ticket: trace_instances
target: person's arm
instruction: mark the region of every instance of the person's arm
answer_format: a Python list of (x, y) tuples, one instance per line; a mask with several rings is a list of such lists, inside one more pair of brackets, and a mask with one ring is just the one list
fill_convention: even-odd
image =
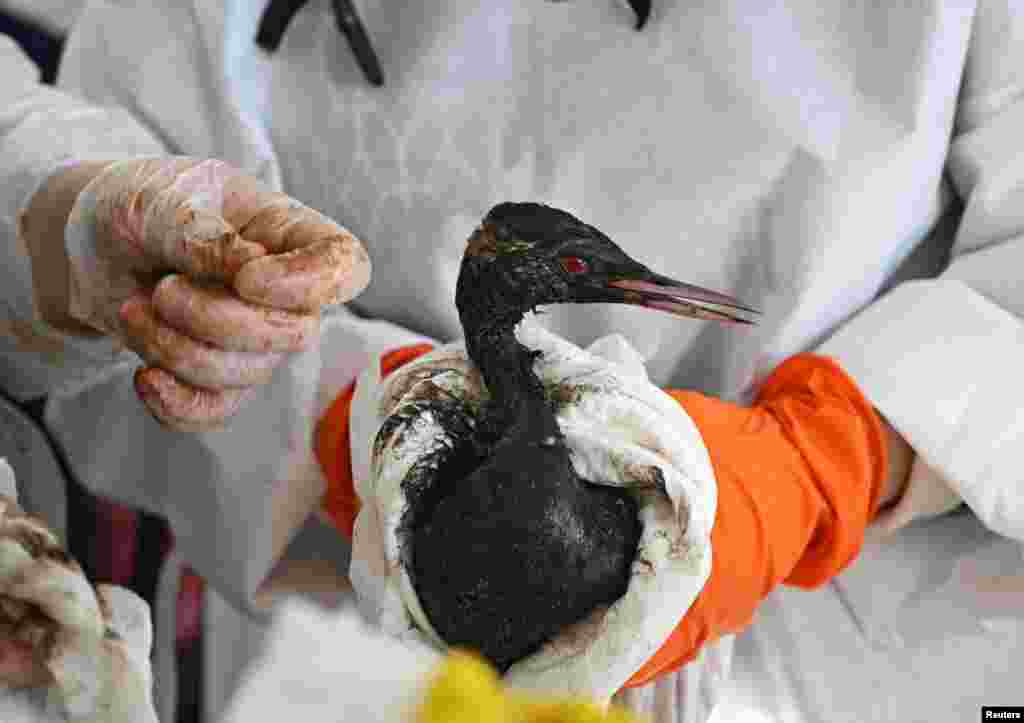
[[(3, 304), (0, 308), (0, 386), (20, 400), (44, 395), (55, 385), (98, 367), (106, 367), (118, 360), (117, 349), (105, 344), (98, 335), (67, 319), (63, 306), (67, 276), (63, 239), (64, 214), (30, 212), (31, 201), (55, 178), (61, 177), (60, 188), (50, 186), (66, 200), (60, 207), (69, 209), (77, 190), (98, 170), (95, 161), (108, 161), (140, 155), (165, 153), (159, 141), (122, 109), (98, 107), (39, 83), (37, 69), (10, 38), (0, 37), (0, 180), (0, 283), (3, 289)], [(81, 167), (68, 169), (68, 162), (84, 161)]]
[[(712, 572), (697, 598), (659, 649), (626, 684), (626, 688), (642, 685), (693, 660), (705, 645), (748, 626), (764, 598), (780, 584), (812, 589), (827, 583), (854, 560), (864, 544), (865, 530), (887, 497), (896, 498), (907, 467), (908, 449), (887, 431), (879, 414), (834, 359), (802, 353), (785, 361), (768, 376), (751, 406), (738, 405), (692, 391), (668, 390), (697, 426), (709, 455), (717, 485), (716, 516), (711, 536)], [(890, 449), (895, 449), (897, 459), (890, 460)]]
[(1019, 451), (1024, 445), (1024, 425), (1020, 425), (1020, 410), (1024, 408), (1024, 384), (1019, 373), (1024, 364), (1024, 282), (1024, 141), (1019, 130), (1024, 120), (1024, 99), (1020, 69), (1024, 60), (1024, 10), (1017, 3), (1001, 1), (980, 4), (974, 20), (955, 133), (948, 152), (948, 172), (965, 205), (949, 268), (935, 280), (905, 282), (872, 304), (839, 330), (818, 351), (837, 358), (877, 408), (901, 434), (936, 477), (935, 485), (945, 481), (994, 532), (1024, 540), (1024, 509), (1019, 474)]
[(879, 504), (879, 510), (884, 510), (899, 500), (903, 494), (909, 478), (914, 458), (914, 452), (909, 444), (896, 429), (883, 418), (881, 418), (882, 425), (885, 436), (888, 453), (888, 467), (886, 476), (883, 483)]
[[(45, 339), (30, 339), (41, 351), (28, 355), (23, 346), (0, 347), (0, 384), (28, 398), (40, 396), (74, 378), (73, 393), (51, 395), (46, 420), (81, 482), (91, 491), (166, 517), (174, 531), (178, 554), (236, 607), (249, 605), (287, 544), (316, 505), (324, 486), (312, 454), (312, 426), (323, 377), (358, 372), (381, 332), (381, 325), (357, 320), (340, 305), (322, 316), (340, 327), (320, 334), (321, 347), (289, 356), (226, 429), (180, 435), (159, 427), (139, 400), (132, 376), (139, 361), (130, 354), (84, 359), (97, 365), (75, 367), (75, 351), (110, 344), (107, 337), (62, 334), (26, 308), (17, 328), (46, 331)], [(4, 234), (52, 174), (65, 161), (107, 161), (139, 156), (165, 158), (175, 153), (225, 161), (282, 196), (279, 168), (269, 137), (261, 134), (261, 114), (241, 105), (237, 88), (223, 86), (224, 41), (253, 37), (243, 26), (258, 19), (258, 10), (230, 15), (230, 22), (219, 23), (222, 7), (198, 14), (177, 3), (88, 4), (78, 18), (66, 43), (57, 86), (64, 92), (39, 86), (34, 69), (13, 44), (0, 46), (13, 65), (0, 90), (0, 173), (10, 173), (0, 191), (8, 221)], [(43, 224), (36, 243), (42, 255), (60, 262), (60, 225), (73, 195), (86, 179), (73, 169), (52, 178), (58, 211), (38, 214)], [(9, 287), (28, 290), (32, 269), (12, 231), (5, 248), (21, 266), (21, 276)], [(59, 290), (46, 293), (56, 311), (48, 316), (60, 322), (62, 272), (43, 268), (40, 277)], [(397, 344), (416, 336), (394, 328)], [(302, 283), (302, 268), (290, 279)]]
[(31, 197), (19, 219), (21, 236), (31, 262), (33, 287), (38, 311), (43, 320), (58, 331), (86, 337), (100, 337), (102, 333), (73, 318), (69, 312), (69, 266), (64, 244), (64, 228), (79, 193), (109, 162), (101, 160), (82, 163), (54, 172)]
[[(188, 435), (161, 428), (139, 399), (132, 375), (140, 361), (109, 337), (79, 323), (68, 314), (68, 263), (65, 229), (69, 211), (96, 172), (111, 162), (140, 157), (166, 159), (171, 153), (158, 138), (166, 135), (157, 118), (138, 121), (138, 104), (78, 96), (41, 85), (35, 68), (11, 40), (0, 36), (0, 188), (0, 285), (0, 387), (20, 400), (50, 395), (45, 420), (77, 477), (91, 492), (169, 519), (179, 556), (238, 608), (249, 604), (288, 542), (316, 506), (323, 487), (312, 456), (311, 431), (320, 376), (347, 366), (362, 367), (366, 348), (378, 332), (372, 323), (361, 323), (339, 309), (331, 319), (349, 321), (355, 330), (341, 341), (341, 347), (300, 353), (276, 371), (272, 381), (256, 394), (232, 428)], [(129, 70), (122, 61), (117, 67), (92, 64), (74, 71), (109, 79)], [(90, 43), (86, 27), (76, 27), (71, 45)], [(178, 107), (175, 118), (194, 116)], [(65, 54), (64, 64), (82, 60)]]

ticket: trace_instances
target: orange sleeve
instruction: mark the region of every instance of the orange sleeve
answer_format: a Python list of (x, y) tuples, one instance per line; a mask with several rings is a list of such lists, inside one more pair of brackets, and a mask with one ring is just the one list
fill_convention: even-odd
[(690, 391), (668, 390), (685, 409), (700, 430), (710, 456), (718, 486), (717, 514), (711, 537), (713, 558), (711, 574), (700, 594), (667, 641), (624, 686), (638, 687), (693, 660), (704, 644), (748, 626), (760, 601), (779, 583), (811, 588), (824, 584), (851, 562), (861, 548), (865, 528), (876, 512), (888, 465), (886, 442), (881, 422), (872, 406), (836, 362), (826, 357), (805, 353), (788, 359), (766, 380), (753, 406), (743, 407)]
[[(314, 441), (314, 451), (327, 482), (327, 489), (321, 503), (322, 508), (336, 527), (351, 541), (353, 533), (354, 521), (361, 505), (355, 492), (351, 466), (350, 435), (350, 409), (355, 391), (354, 380), (330, 405), (317, 424)], [(406, 363), (433, 349), (428, 343), (394, 349), (381, 358), (381, 374), (385, 376)]]

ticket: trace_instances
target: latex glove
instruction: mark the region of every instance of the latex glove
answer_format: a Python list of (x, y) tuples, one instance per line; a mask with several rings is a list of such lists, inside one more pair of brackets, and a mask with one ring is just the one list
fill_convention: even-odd
[(369, 282), (370, 261), (359, 241), (332, 220), (221, 161), (176, 157), (122, 161), (105, 166), (78, 194), (64, 230), (70, 275), (69, 310), (71, 317), (120, 341), (149, 363), (135, 374), (136, 392), (159, 421), (178, 429), (200, 429), (219, 425), (237, 411), (248, 389), (267, 382), (288, 353), (308, 348), (316, 339), (322, 307), (354, 298)]
[[(679, 402), (699, 429), (714, 468), (718, 492), (716, 516), (712, 533), (713, 571), (692, 606), (660, 650), (626, 683), (630, 687), (645, 684), (695, 658), (704, 645), (748, 626), (764, 597), (780, 583), (814, 589), (844, 570), (861, 550), (867, 525), (883, 500), (895, 498), (906, 478), (908, 451), (890, 431), (848, 375), (831, 358), (801, 353), (785, 361), (764, 381), (752, 406), (741, 406), (692, 391), (666, 390)], [(902, 451), (893, 456), (889, 447)]]
[(134, 593), (119, 587), (100, 585), (94, 591), (76, 562), (68, 557), (42, 521), (24, 514), (13, 497), (13, 474), (5, 460), (0, 461), (0, 545), (0, 720), (7, 722), (68, 720), (119, 723), (156, 723), (149, 656), (152, 642), (152, 628), (148, 605)]

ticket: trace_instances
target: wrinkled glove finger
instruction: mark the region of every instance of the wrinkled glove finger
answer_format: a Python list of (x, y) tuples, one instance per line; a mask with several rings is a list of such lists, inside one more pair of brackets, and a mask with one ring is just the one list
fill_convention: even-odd
[(270, 253), (275, 254), (288, 252), (326, 238), (346, 237), (356, 244), (360, 244), (351, 233), (327, 216), (284, 193), (269, 190), (259, 179), (243, 174), (237, 174), (226, 181), (222, 208), (223, 218), (246, 240), (260, 244)]
[(253, 388), (212, 390), (193, 386), (182, 382), (165, 370), (154, 367), (142, 367), (136, 371), (133, 379), (136, 393), (155, 419), (166, 427), (183, 432), (194, 432), (214, 429), (224, 426), (240, 409)]
[(247, 303), (224, 286), (199, 282), (178, 274), (167, 276), (158, 283), (153, 294), (153, 306), (162, 321), (187, 336), (223, 350), (245, 352), (292, 352), (308, 349), (317, 337), (320, 319), (315, 314), (304, 314)]
[(189, 384), (209, 389), (240, 388), (267, 383), (284, 357), (282, 352), (257, 353), (253, 352), (225, 351), (189, 337), (160, 320), (150, 300), (136, 293), (122, 305), (120, 315), (123, 343), (151, 365), (163, 368)]
[(312, 311), (325, 305), (349, 300), (365, 289), (370, 277), (370, 260), (362, 244), (354, 235), (325, 215), (284, 194), (270, 191), (255, 178), (239, 174), (227, 181), (223, 207), (224, 217), (245, 240), (259, 244), (269, 252), (268, 263), (248, 266), (234, 286), (241, 295), (251, 301), (281, 308)]
[[(115, 163), (107, 168), (82, 192), (85, 197), (94, 194), (99, 256), (118, 260), (121, 265), (134, 271), (144, 271), (173, 269), (192, 276), (228, 282), (245, 263), (267, 253), (261, 245), (241, 238), (234, 227), (222, 217), (225, 182), (241, 172), (222, 161), (173, 158)], [(81, 200), (75, 207), (89, 207)]]
[(288, 252), (258, 258), (244, 265), (234, 279), (234, 288), (243, 299), (259, 304), (302, 313), (315, 313), (327, 305), (349, 301), (365, 289), (370, 280), (370, 261), (363, 248), (351, 238), (335, 237), (322, 239), (311, 244)]

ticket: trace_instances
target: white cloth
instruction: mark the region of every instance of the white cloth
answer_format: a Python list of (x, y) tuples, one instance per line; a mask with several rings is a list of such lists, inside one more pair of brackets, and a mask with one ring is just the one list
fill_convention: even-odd
[(335, 612), (328, 612), (305, 601), (293, 599), (283, 603), (277, 612), (264, 649), (256, 662), (245, 671), (239, 695), (221, 719), (225, 723), (246, 723), (259, 720), (299, 720), (310, 723), (334, 723), (338, 721), (364, 721), (368, 723), (405, 723), (412, 720), (412, 712), (422, 699), (423, 691), (429, 683), (429, 674), (443, 658), (427, 647), (413, 648), (382, 634), (362, 621), (353, 607), (347, 607)]
[[(841, 329), (826, 346), (934, 470), (992, 530), (1017, 535), (1022, 521), (1021, 489), (1011, 450), (1021, 448), (1023, 287), (1019, 282), (1023, 230), (1020, 71), (1024, 46), (1024, 8), (1007, 0), (858, 5), (836, 0), (811, 4), (730, 0), (704, 5), (656, 2), (651, 22), (639, 34), (618, 4), (451, 0), (412, 6), (368, 0), (359, 5), (389, 80), (384, 89), (366, 85), (324, 2), (311, 3), (296, 16), (276, 54), (266, 58), (252, 42), (265, 0), (183, 1), (94, 0), (85, 6), (66, 45), (59, 84), (90, 104), (35, 85), (36, 73), (12, 45), (0, 37), (0, 229), (8, 256), (0, 266), (7, 337), (0, 338), (0, 383), (22, 399), (51, 391), (49, 422), (85, 485), (169, 516), (183, 555), (236, 608), (257, 589), (318, 485), (304, 431), (319, 367), (362, 369), (364, 343), (300, 355), (230, 431), (197, 437), (170, 434), (147, 419), (130, 389), (131, 366), (86, 358), (71, 339), (52, 339), (33, 317), (29, 269), (17, 240), (16, 215), (50, 170), (70, 155), (111, 158), (166, 151), (218, 157), (238, 165), (346, 225), (368, 244), (375, 275), (357, 310), (448, 342), (460, 333), (452, 300), (464, 239), (492, 202), (539, 199), (564, 207), (606, 232), (639, 260), (672, 276), (737, 295), (766, 313), (753, 330), (689, 322), (629, 307), (558, 307), (541, 320), (578, 345), (618, 330), (647, 358), (651, 380), (742, 400), (778, 362)], [(683, 672), (671, 682), (675, 704), (659, 709), (659, 719), (700, 705)], [(844, 702), (871, 721), (871, 701), (902, 695), (896, 683)], [(919, 668), (922, 679), (942, 680), (963, 661), (936, 655)], [(834, 633), (832, 659), (846, 659), (841, 625), (824, 612), (810, 623)], [(288, 515), (272, 524), (273, 494), (287, 483), (297, 501)], [(899, 285), (876, 305), (872, 300), (901, 267), (928, 281)], [(233, 676), (211, 669), (210, 708), (219, 710), (230, 691), (215, 684)], [(951, 225), (937, 225), (956, 194), (966, 203)], [(964, 697), (963, 687), (937, 685), (931, 700)], [(861, 602), (829, 609), (837, 615), (870, 617)], [(878, 676), (903, 661), (881, 657), (870, 662)], [(394, 338), (375, 337), (384, 349), (411, 336), (392, 326)], [(882, 567), (866, 587), (886, 586), (894, 573)], [(341, 325), (357, 340), (364, 322), (346, 317)], [(948, 520), (925, 526), (938, 543)], [(817, 689), (824, 696), (839, 686), (839, 677)], [(793, 717), (810, 716), (795, 698)], [(984, 698), (987, 678), (971, 682)], [(922, 571), (935, 561), (912, 559)]]
[[(548, 387), (565, 385), (579, 395), (556, 412), (576, 471), (584, 478), (633, 490), (643, 529), (627, 592), (619, 600), (549, 642), (539, 651), (514, 664), (502, 677), (507, 684), (524, 689), (589, 696), (605, 704), (666, 641), (703, 587), (712, 569), (710, 535), (716, 508), (716, 485), (710, 459), (697, 427), (677, 403), (648, 381), (641, 359), (620, 335), (604, 337), (586, 351), (529, 322), (517, 328), (517, 338), (526, 347), (543, 353), (534, 366), (538, 378)], [(406, 431), (375, 443), (381, 425), (405, 406), (428, 398), (439, 389), (471, 403), (480, 401), (483, 385), (461, 342), (441, 347), (412, 361), (382, 381), (376, 360), (360, 375), (352, 404), (350, 436), (355, 487), (362, 504), (355, 523), (350, 575), (363, 616), (400, 640), (411, 638), (442, 651), (447, 649), (422, 610), (409, 572), (401, 562), (399, 528), (408, 503), (400, 487), (412, 464), (441, 444), (446, 434), (429, 412), (410, 422)], [(650, 469), (660, 470), (664, 486), (651, 482)]]

